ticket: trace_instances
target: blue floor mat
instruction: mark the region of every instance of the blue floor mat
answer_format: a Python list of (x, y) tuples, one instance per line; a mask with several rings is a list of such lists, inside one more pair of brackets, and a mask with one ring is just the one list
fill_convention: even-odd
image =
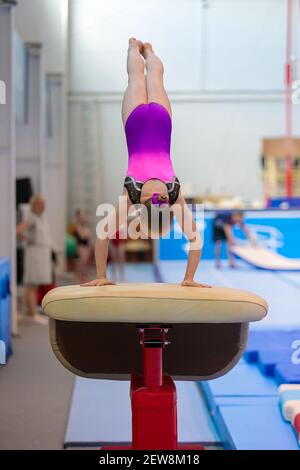
[[(64, 441), (65, 447), (98, 447), (104, 444), (130, 443), (131, 439), (131, 414), (129, 394), (129, 381), (112, 381), (77, 378), (75, 384), (71, 404), (68, 423)], [(206, 445), (220, 445), (220, 439), (216, 432), (202, 396), (195, 382), (177, 382), (178, 410), (178, 433), (180, 442), (200, 442)]]
[(294, 364), (280, 363), (275, 366), (274, 375), (275, 382), (276, 382), (278, 386), (282, 384), (300, 384), (300, 368), (299, 364)]
[[(293, 341), (300, 339), (300, 328), (294, 329), (287, 328), (285, 329), (259, 330), (251, 329), (249, 336), (246, 349), (243, 356), (248, 363), (258, 363), (260, 359), (259, 354), (268, 351), (269, 353), (269, 359), (271, 359), (273, 353), (273, 361), (278, 362), (283, 362), (284, 354), (284, 350), (289, 352), (291, 357), (293, 351), (292, 347)], [(267, 361), (268, 357), (262, 357), (262, 360)]]
[[(279, 364), (289, 364), (291, 359), (291, 349), (284, 349), (280, 350), (263, 350), (258, 353), (258, 367), (261, 373), (266, 376), (270, 377), (274, 377), (276, 365)], [(284, 382), (287, 383), (289, 382)]]
[(278, 397), (278, 391), (275, 383), (262, 375), (256, 366), (242, 363), (238, 365), (227, 374), (217, 379), (201, 383), (201, 387), (203, 391), (206, 401), (211, 412), (214, 412), (218, 404), (218, 398), (223, 397)]
[(300, 273), (298, 272), (294, 272), (296, 273), (282, 273), (278, 274), (281, 279), (285, 282), (299, 289), (300, 289)]
[(225, 449), (250, 450), (299, 450), (297, 439), (292, 427), (289, 423), (284, 422), (280, 414), (278, 404), (267, 404), (262, 407), (256, 407), (255, 413), (252, 406), (220, 406), (217, 411), (215, 418), (215, 422), (218, 429), (223, 440), (223, 445)]

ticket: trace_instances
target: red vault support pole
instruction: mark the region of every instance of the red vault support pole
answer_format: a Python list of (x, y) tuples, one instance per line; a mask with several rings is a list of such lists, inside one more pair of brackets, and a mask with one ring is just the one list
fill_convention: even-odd
[(178, 445), (177, 420), (177, 404), (176, 387), (172, 377), (163, 374), (163, 350), (169, 342), (165, 340), (168, 330), (168, 326), (160, 327), (149, 326), (145, 327), (139, 327), (143, 356), (143, 375), (132, 375), (130, 392), (132, 413), (132, 445), (126, 446), (101, 447), (104, 450), (204, 450), (200, 444), (188, 444)]
[(162, 354), (163, 350), (166, 345), (166, 334), (167, 330), (160, 328), (148, 328), (141, 330), (143, 354), (144, 372), (144, 376), (133, 377), (131, 387), (132, 415), (132, 449), (137, 450), (174, 450), (178, 449), (177, 428), (176, 389), (172, 378), (168, 376), (163, 376), (162, 369)]

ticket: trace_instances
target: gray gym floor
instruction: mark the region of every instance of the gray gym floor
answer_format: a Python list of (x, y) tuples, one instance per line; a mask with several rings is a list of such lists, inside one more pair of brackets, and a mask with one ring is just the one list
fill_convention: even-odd
[(13, 345), (14, 353), (7, 365), (1, 368), (0, 375), (0, 414), (1, 418), (0, 433), (0, 450), (21, 450), (62, 449), (70, 399), (74, 381), (74, 376), (62, 367), (52, 353), (48, 337), (48, 327), (37, 325), (26, 319), (19, 325), (20, 337), (13, 339)]

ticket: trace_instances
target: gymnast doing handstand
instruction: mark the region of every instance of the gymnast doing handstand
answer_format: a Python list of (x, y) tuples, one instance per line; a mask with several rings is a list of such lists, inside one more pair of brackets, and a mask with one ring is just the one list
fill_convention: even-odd
[[(204, 284), (196, 282), (194, 278), (201, 257), (202, 241), (191, 211), (188, 207), (180, 191), (180, 183), (174, 171), (170, 155), (172, 124), (172, 112), (170, 102), (164, 86), (164, 67), (162, 61), (154, 52), (150, 43), (144, 43), (132, 37), (129, 41), (127, 61), (128, 85), (123, 97), (122, 108), (122, 117), (128, 149), (128, 167), (124, 183), (123, 193), (128, 209), (143, 206), (146, 210), (146, 218), (140, 218), (141, 234), (150, 233), (149, 238), (162, 235), (169, 231), (174, 214), (184, 234), (190, 242), (187, 266), (182, 285), (194, 287), (209, 287)], [(99, 235), (97, 231), (96, 256), (97, 278), (84, 286), (100, 286), (114, 284), (114, 281), (107, 278), (107, 262), (109, 238), (113, 238), (120, 228), (119, 215), (121, 209), (118, 205), (114, 216), (116, 220), (114, 230), (107, 230), (108, 223)], [(157, 214), (159, 222), (155, 227), (153, 221)], [(170, 217), (163, 217), (168, 213)]]

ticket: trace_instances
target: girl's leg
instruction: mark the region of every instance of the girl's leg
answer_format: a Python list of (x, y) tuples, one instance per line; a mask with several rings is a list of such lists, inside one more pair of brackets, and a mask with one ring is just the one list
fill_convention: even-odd
[(155, 102), (165, 107), (172, 117), (171, 105), (166, 91), (164, 87), (164, 67), (162, 62), (159, 58), (154, 52), (150, 43), (144, 43), (143, 50), (143, 54), (145, 61), (147, 72), (146, 79), (148, 99), (148, 103)]
[(129, 42), (127, 61), (128, 85), (123, 97), (122, 110), (122, 115), (123, 125), (125, 125), (127, 119), (130, 114), (138, 105), (147, 103), (147, 91), (145, 77), (145, 65), (143, 57), (141, 55), (143, 44), (132, 37)]

